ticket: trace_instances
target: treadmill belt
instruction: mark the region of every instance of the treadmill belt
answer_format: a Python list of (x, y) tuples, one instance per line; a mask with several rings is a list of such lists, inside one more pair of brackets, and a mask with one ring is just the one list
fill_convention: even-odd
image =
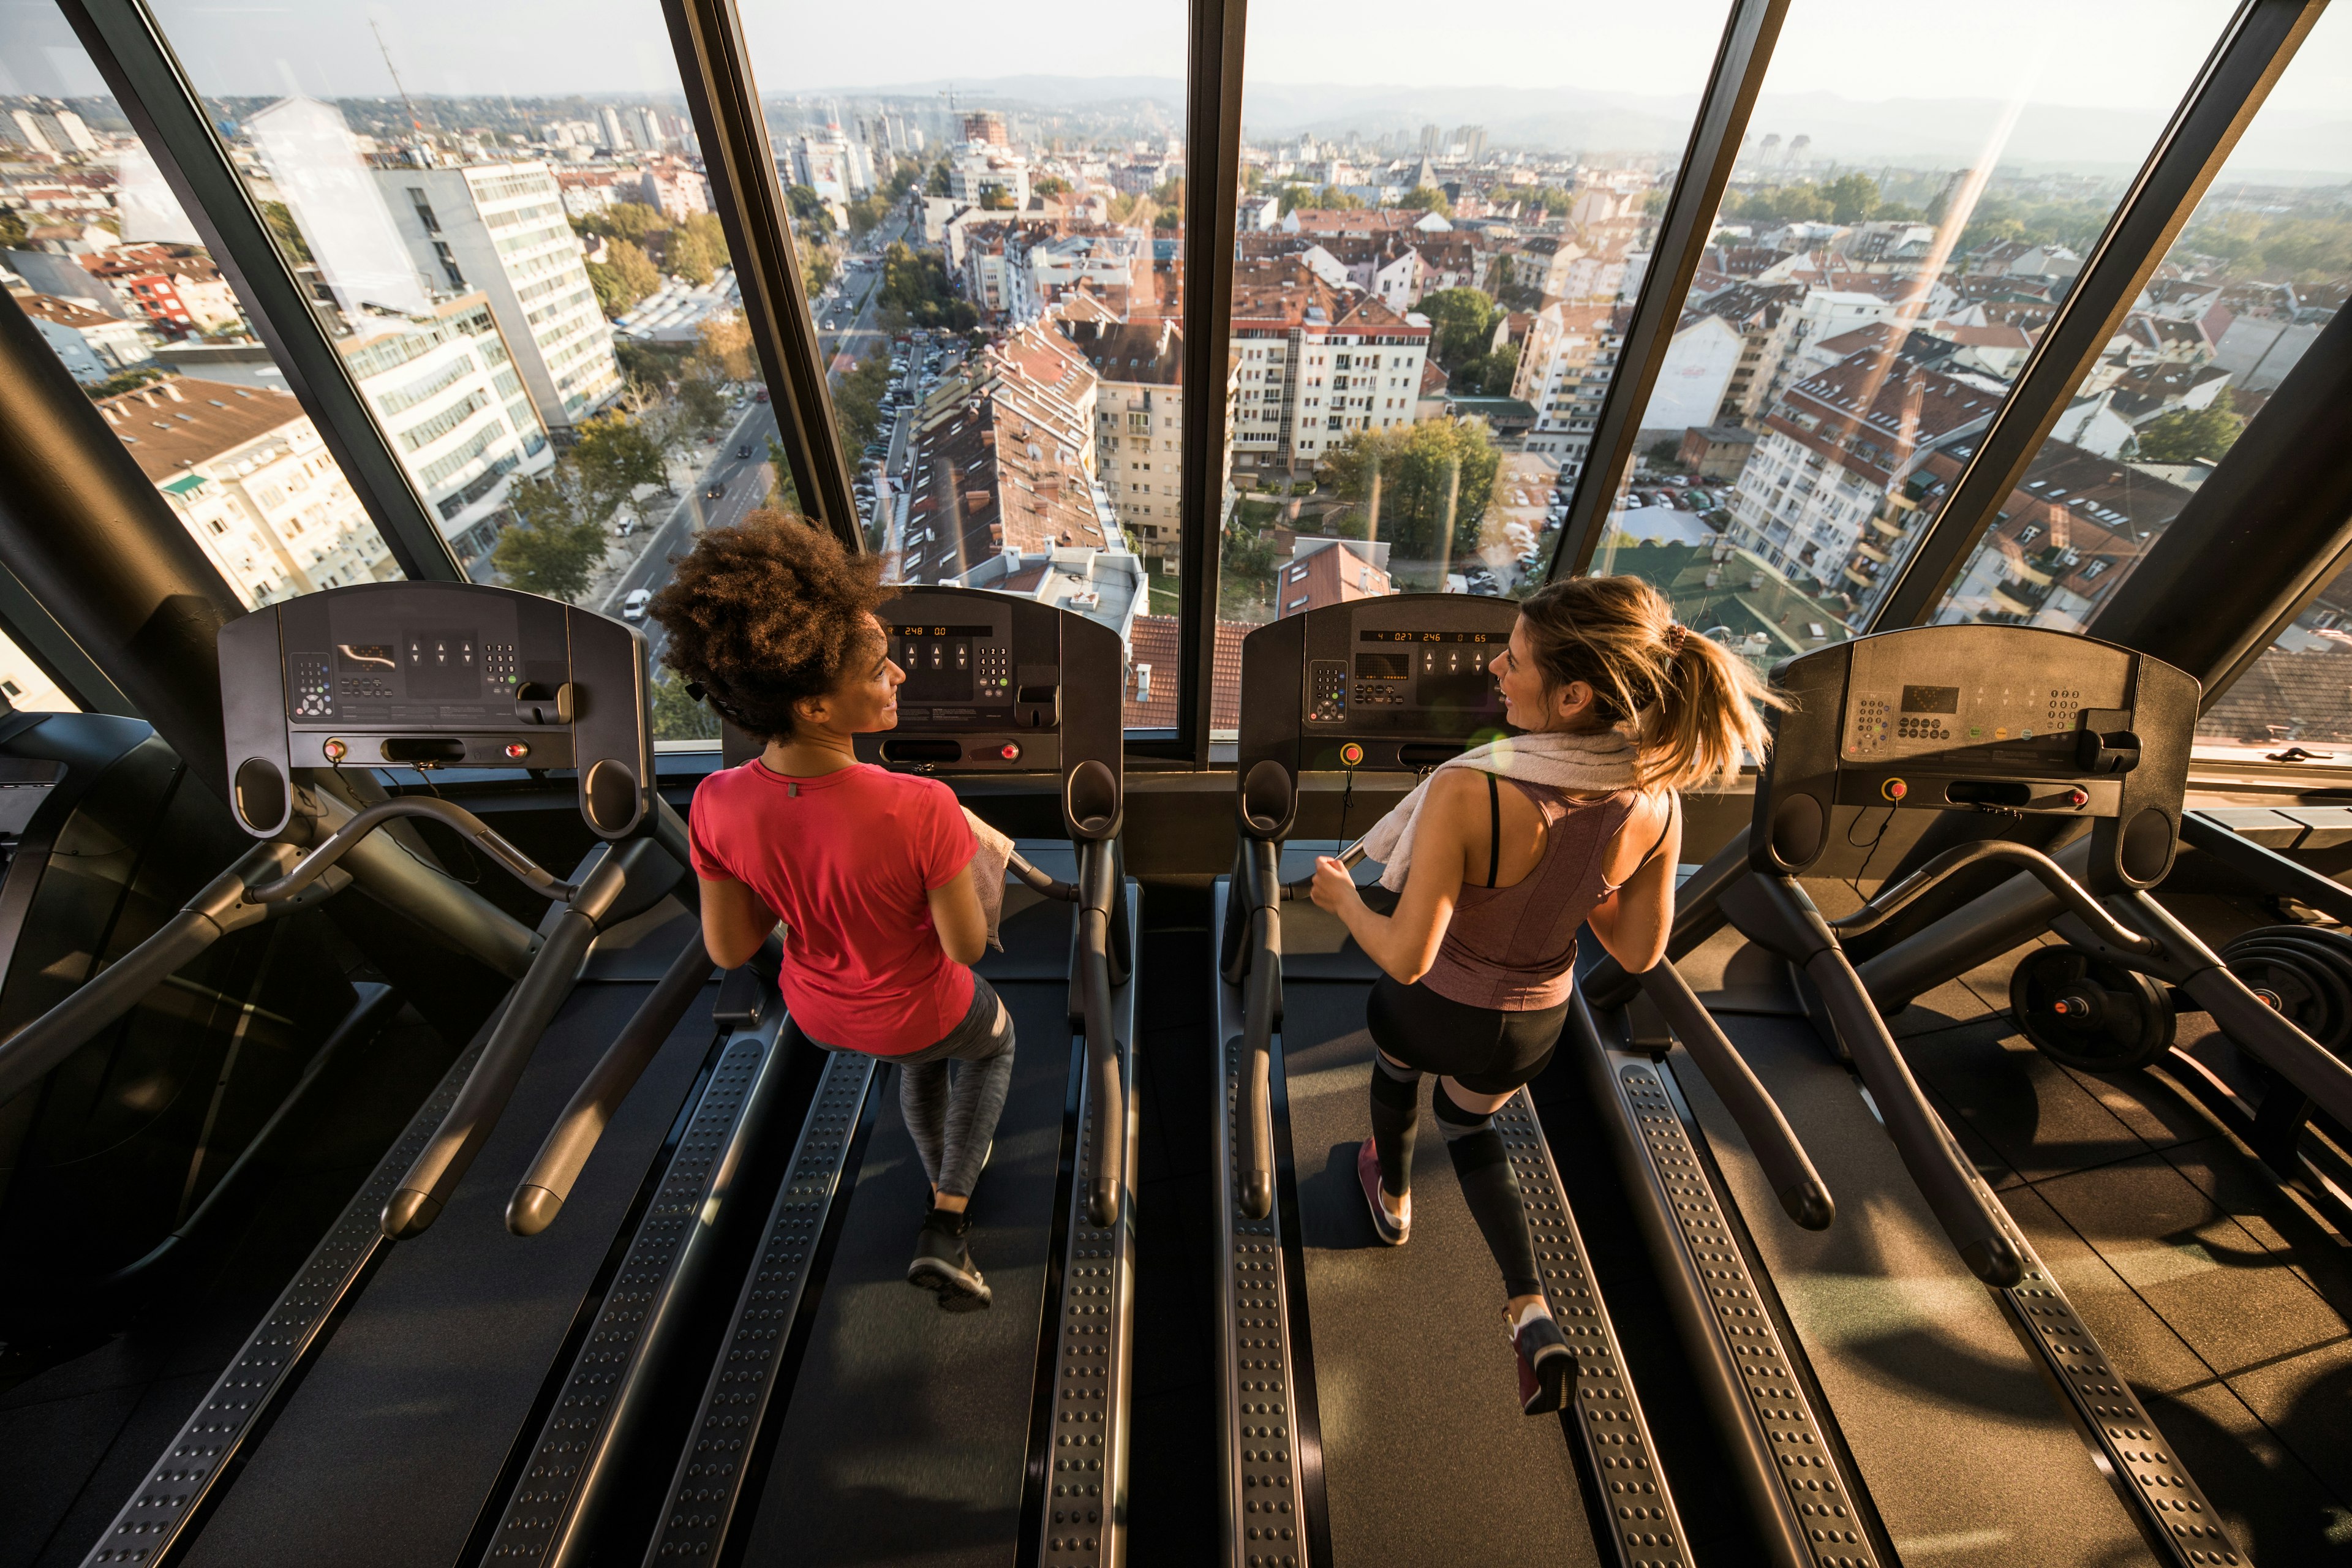
[(1015, 1560), (1072, 1046), (1065, 978), (1047, 983), (994, 982), (1016, 1027), (1016, 1065), (989, 1163), (971, 1203), (972, 1255), (993, 1292), (991, 1309), (952, 1314), (905, 1280), (928, 1200), (928, 1183), (898, 1110), (896, 1072), (877, 1082), (882, 1100), (824, 1282), (811, 1339), (790, 1394), (744, 1561), (803, 1567), (904, 1561), (937, 1567), (1010, 1564)]
[(1369, 1131), (1367, 1100), (1373, 1047), (1364, 1024), (1365, 986), (1349, 984), (1288, 984), (1281, 1044), (1301, 1231), (1332, 1562), (1394, 1568), (1598, 1563), (1595, 1538), (1560, 1420), (1519, 1412), (1499, 1272), (1465, 1203), (1427, 1099), (1436, 1079), (1425, 1079), (1412, 1173), (1413, 1230), (1406, 1247), (1391, 1249), (1377, 1242), (1355, 1173), (1356, 1150)]
[(583, 983), (551, 1025), (498, 1125), (437, 1222), (421, 1237), (394, 1244), (194, 1544), (186, 1563), (239, 1568), (333, 1563), (339, 1568), (413, 1568), (457, 1562), (512, 1446), (534, 1436), (520, 1429), (713, 1039), (709, 1000), (691, 1007), (618, 1112), (581, 1175), (557, 1224), (539, 1237), (514, 1237), (503, 1222), (508, 1198), (574, 1089), (651, 988), (641, 984)]

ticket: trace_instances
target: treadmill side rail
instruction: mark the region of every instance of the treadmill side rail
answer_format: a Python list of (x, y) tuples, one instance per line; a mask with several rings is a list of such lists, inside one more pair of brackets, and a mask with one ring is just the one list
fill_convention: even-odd
[(324, 1237), (87, 1556), (83, 1566), (159, 1563), (182, 1542), (229, 1467), (299, 1366), (318, 1342), (321, 1331), (382, 1247), (390, 1245), (380, 1229), (379, 1215), (411, 1164), (432, 1139), (498, 1026), (503, 1005), (455, 1061)]
[[(1113, 1035), (1109, 1058), (1129, 1091), (1118, 1102), (1125, 1122), (1123, 1137), (1109, 1143), (1123, 1163), (1115, 1177), (1117, 1200), (1113, 1225), (1106, 1227), (1093, 1224), (1090, 1201), (1097, 1146), (1084, 1122), (1097, 1112), (1093, 1075), (1098, 1056), (1089, 1041), (1082, 1058), (1076, 1163), (1069, 1206), (1054, 1360), (1037, 1568), (1115, 1568), (1125, 1561), (1135, 1243), (1134, 1209), (1139, 1110), (1136, 1093), (1135, 992), (1131, 973), (1127, 984), (1115, 987), (1107, 1010)], [(1132, 881), (1122, 886), (1130, 931), (1139, 929), (1139, 889)]]
[(759, 1256), (738, 1300), (724, 1346), (709, 1379), (646, 1558), (647, 1564), (715, 1565), (744, 1489), (748, 1459), (778, 1388), (782, 1364), (803, 1302), (814, 1255), (836, 1200), (879, 1063), (872, 1055), (845, 1051), (831, 1054), (796, 1142), (791, 1168), (769, 1214)]
[[(776, 1008), (762, 1026), (735, 1031), (719, 1056), (685, 1132), (527, 1464), (498, 1528), (488, 1559), (500, 1563), (556, 1564), (579, 1561), (593, 1546), (613, 1460), (622, 1451), (668, 1360), (663, 1353), (700, 1276), (707, 1274), (716, 1216), (786, 1077), (779, 1038), (784, 1014)], [(698, 933), (690, 951), (701, 953)]]

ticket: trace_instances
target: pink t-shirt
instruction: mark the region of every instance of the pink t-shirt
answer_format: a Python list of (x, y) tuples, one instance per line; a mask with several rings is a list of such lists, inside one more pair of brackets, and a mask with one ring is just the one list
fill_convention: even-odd
[(692, 798), (690, 834), (695, 873), (707, 880), (734, 879), (751, 889), (785, 926), (782, 988), (795, 1022), (814, 1041), (887, 1057), (916, 1051), (940, 1040), (961, 1022), (974, 994), (971, 971), (947, 957), (936, 934), (926, 895), (950, 881), (970, 862), (978, 846), (953, 793), (940, 782), (861, 764), (814, 778), (787, 778), (756, 759), (707, 778)]

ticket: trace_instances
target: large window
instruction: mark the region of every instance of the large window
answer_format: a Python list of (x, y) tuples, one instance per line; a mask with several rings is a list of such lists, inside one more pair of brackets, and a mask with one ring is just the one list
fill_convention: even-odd
[[(1705, 254), (1640, 425), (1636, 458), (1603, 526), (1591, 570), (1639, 574), (1668, 591), (1685, 622), (1767, 665), (1860, 630), (1935, 515), (1952, 475), (1990, 422), (2232, 9), (2226, 0), (2123, 5), (2095, 0), (2001, 0), (1968, 10), (1883, 0), (1796, 0), (1780, 38)], [(2133, 318), (2152, 363), (2176, 341), (2152, 314)], [(2128, 332), (2113, 352), (2137, 366), (2137, 339)]]
[[(2336, 10), (2321, 16), (2136, 302), (2124, 328), (2077, 388), (2060, 421), (1966, 558), (1934, 617), (2087, 629), (2112, 599), (2352, 291), (2352, 137), (2336, 108), (2352, 66), (2352, 16)], [(2344, 583), (2331, 584), (2200, 724), (2200, 751), (2233, 757), (2352, 763), (2352, 602)], [(1930, 458), (1921, 477), (1931, 498), (1952, 480), (1966, 447)]]
[(852, 470), (860, 524), (892, 582), (987, 588), (1061, 605), (1118, 628), (1128, 647), (1126, 720), (1130, 726), (1171, 727), (1178, 721), (1177, 582), (1181, 511), (1184, 120), (1187, 9), (1181, 0), (1152, 0), (1086, 15), (1028, 0), (986, 13), (927, 0), (889, 11), (746, 0), (743, 19), (832, 395), (833, 416)]
[[(1244, 105), (1243, 190), (1229, 357), (1232, 498), (1224, 509), (1218, 635), (1221, 656), (1252, 625), (1345, 600), (1397, 593), (1513, 593), (1541, 574), (1591, 434), (1727, 11), (1721, 0), (1678, 0), (1645, 7), (1509, 4), (1465, 22), (1392, 4), (1350, 12), (1343, 27), (1313, 5), (1267, 0), (1250, 12)], [(1237, 693), (1218, 690), (1215, 724), (1234, 725)]]
[[(0, 27), (0, 260), (8, 290), (225, 580), (250, 607), (321, 588), (398, 577), (400, 568), (172, 193), (63, 18), (44, 0), (9, 7)], [(18, 707), (66, 705), (14, 650), (11, 671), (0, 675), (0, 693)]]
[[(153, 8), (359, 391), (460, 563), (473, 577), (548, 594), (634, 620), (698, 531), (775, 503), (789, 479), (658, 6), (510, 0), (379, 7), (342, 0), (258, 10), (159, 0)], [(669, 740), (715, 734), (709, 714), (665, 679), (656, 689), (657, 730)], [(657, 659), (664, 634), (646, 626)]]

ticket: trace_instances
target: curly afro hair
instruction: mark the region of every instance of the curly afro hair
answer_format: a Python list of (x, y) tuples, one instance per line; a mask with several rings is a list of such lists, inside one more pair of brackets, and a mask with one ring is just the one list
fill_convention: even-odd
[(709, 530), (676, 566), (673, 581), (651, 600), (648, 613), (670, 633), (662, 661), (704, 690), (712, 707), (740, 728), (764, 741), (791, 735), (793, 703), (832, 691), (872, 636), (871, 614), (886, 597), (877, 557), (850, 555), (828, 531), (782, 512), (763, 511), (750, 514), (740, 526)]

